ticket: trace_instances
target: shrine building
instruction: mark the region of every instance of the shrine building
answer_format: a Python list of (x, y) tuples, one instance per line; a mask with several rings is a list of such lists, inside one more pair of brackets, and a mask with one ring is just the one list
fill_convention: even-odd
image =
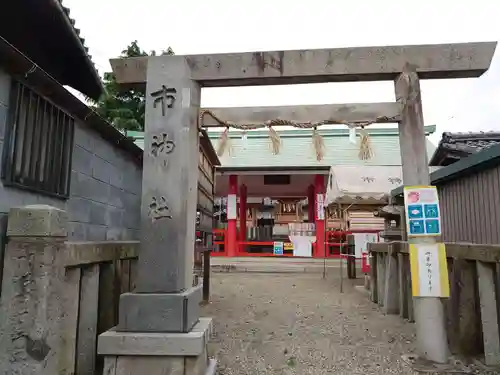
[[(214, 155), (216, 150), (221, 164), (215, 167), (212, 236), (206, 241), (206, 245), (214, 245), (213, 256), (294, 256), (335, 257), (339, 255), (339, 247), (345, 240), (345, 234), (356, 233), (377, 236), (384, 228), (384, 220), (376, 215), (377, 210), (386, 205), (390, 191), (402, 183), (401, 161), (398, 128), (373, 128), (366, 129), (369, 140), (369, 155), (362, 156), (360, 152), (360, 140), (347, 129), (321, 129), (317, 130), (322, 139), (323, 151), (320, 158), (312, 142), (313, 130), (278, 130), (280, 141), (279, 151), (272, 147), (267, 130), (242, 131), (234, 130), (227, 132), (209, 129), (204, 135), (209, 138), (213, 147), (209, 154)], [(310, 254), (298, 254), (290, 240), (290, 230), (308, 231), (308, 224), (314, 224), (315, 240), (311, 247)], [(143, 148), (143, 132), (128, 132), (128, 136), (135, 138), (137, 144)], [(437, 149), (427, 138), (427, 151), (429, 160)], [(433, 134), (437, 128), (433, 125), (425, 127), (426, 136)]]

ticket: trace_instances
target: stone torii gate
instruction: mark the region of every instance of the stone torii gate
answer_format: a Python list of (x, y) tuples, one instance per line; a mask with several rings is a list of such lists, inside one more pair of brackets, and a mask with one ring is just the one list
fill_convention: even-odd
[[(144, 57), (110, 60), (118, 83), (146, 91), (146, 119), (142, 197), (142, 239), (136, 291), (121, 296), (119, 325), (116, 330), (104, 333), (99, 339), (99, 351), (106, 356), (106, 366), (110, 374), (143, 373), (148, 375), (181, 373), (197, 375), (214, 371), (216, 363), (207, 361), (206, 342), (210, 327), (210, 319), (199, 319), (200, 288), (192, 286), (193, 255), (197, 198), (198, 134), (201, 87), (296, 84), (305, 83), (390, 80), (395, 82), (396, 102), (367, 104), (281, 107), (255, 111), (248, 109), (216, 109), (217, 115), (228, 120), (257, 123), (277, 117), (297, 121), (312, 121), (328, 119), (330, 123), (385, 122), (399, 122), (404, 185), (429, 185), (429, 179), (419, 79), (434, 79), (479, 77), (489, 68), (496, 46), (496, 42), (455, 44), (351, 48), (177, 56)], [(415, 298), (415, 314), (420, 354), (433, 361), (446, 362), (448, 355), (442, 303), (436, 298)], [(218, 126), (216, 122), (204, 125)]]

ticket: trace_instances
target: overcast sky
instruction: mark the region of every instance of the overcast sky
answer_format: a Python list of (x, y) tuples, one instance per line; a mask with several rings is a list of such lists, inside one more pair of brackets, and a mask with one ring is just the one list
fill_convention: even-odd
[[(500, 0), (418, 0), (309, 0), (305, 1), (265, 0), (242, 1), (228, 0), (63, 0), (64, 5), (69, 8), (101, 74), (110, 70), (109, 58), (115, 57), (133, 40), (137, 40), (143, 49), (160, 51), (171, 45), (176, 54), (212, 53), (382, 45), (418, 44), (500, 40)], [(478, 79), (423, 81), (422, 86), (425, 124), (437, 124), (437, 134), (431, 138), (436, 144), (443, 131), (500, 131), (500, 52), (498, 47), (490, 71)], [(289, 86), (203, 89), (202, 106), (233, 106), (347, 103), (394, 101), (393, 82), (377, 83), (342, 83)]]

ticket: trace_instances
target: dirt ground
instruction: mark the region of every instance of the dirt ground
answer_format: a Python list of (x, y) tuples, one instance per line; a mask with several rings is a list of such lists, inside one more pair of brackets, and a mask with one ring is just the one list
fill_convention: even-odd
[(415, 352), (414, 325), (405, 322), (397, 316), (386, 316), (360, 292), (353, 289), (353, 285), (345, 283), (343, 293), (340, 292), (338, 275), (329, 275), (324, 280), (321, 274), (268, 274), (246, 273), (212, 273), (211, 292), (211, 303), (203, 308), (202, 315), (215, 317), (215, 336), (210, 346), (211, 354), (219, 360), (219, 375), (331, 374), (415, 374), (402, 359), (401, 355)]

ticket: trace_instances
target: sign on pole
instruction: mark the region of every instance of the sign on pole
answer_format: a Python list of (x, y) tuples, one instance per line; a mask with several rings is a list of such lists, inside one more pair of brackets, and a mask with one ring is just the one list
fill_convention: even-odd
[(435, 186), (409, 186), (404, 188), (405, 213), (406, 219), (408, 237), (416, 237), (437, 236), (441, 236), (441, 219), (438, 195), (437, 190)]
[(445, 245), (442, 243), (437, 243), (433, 244), (410, 244), (410, 260), (412, 287), (412, 295), (415, 297), (437, 297), (446, 298), (450, 296), (450, 289), (448, 275), (446, 255)]

